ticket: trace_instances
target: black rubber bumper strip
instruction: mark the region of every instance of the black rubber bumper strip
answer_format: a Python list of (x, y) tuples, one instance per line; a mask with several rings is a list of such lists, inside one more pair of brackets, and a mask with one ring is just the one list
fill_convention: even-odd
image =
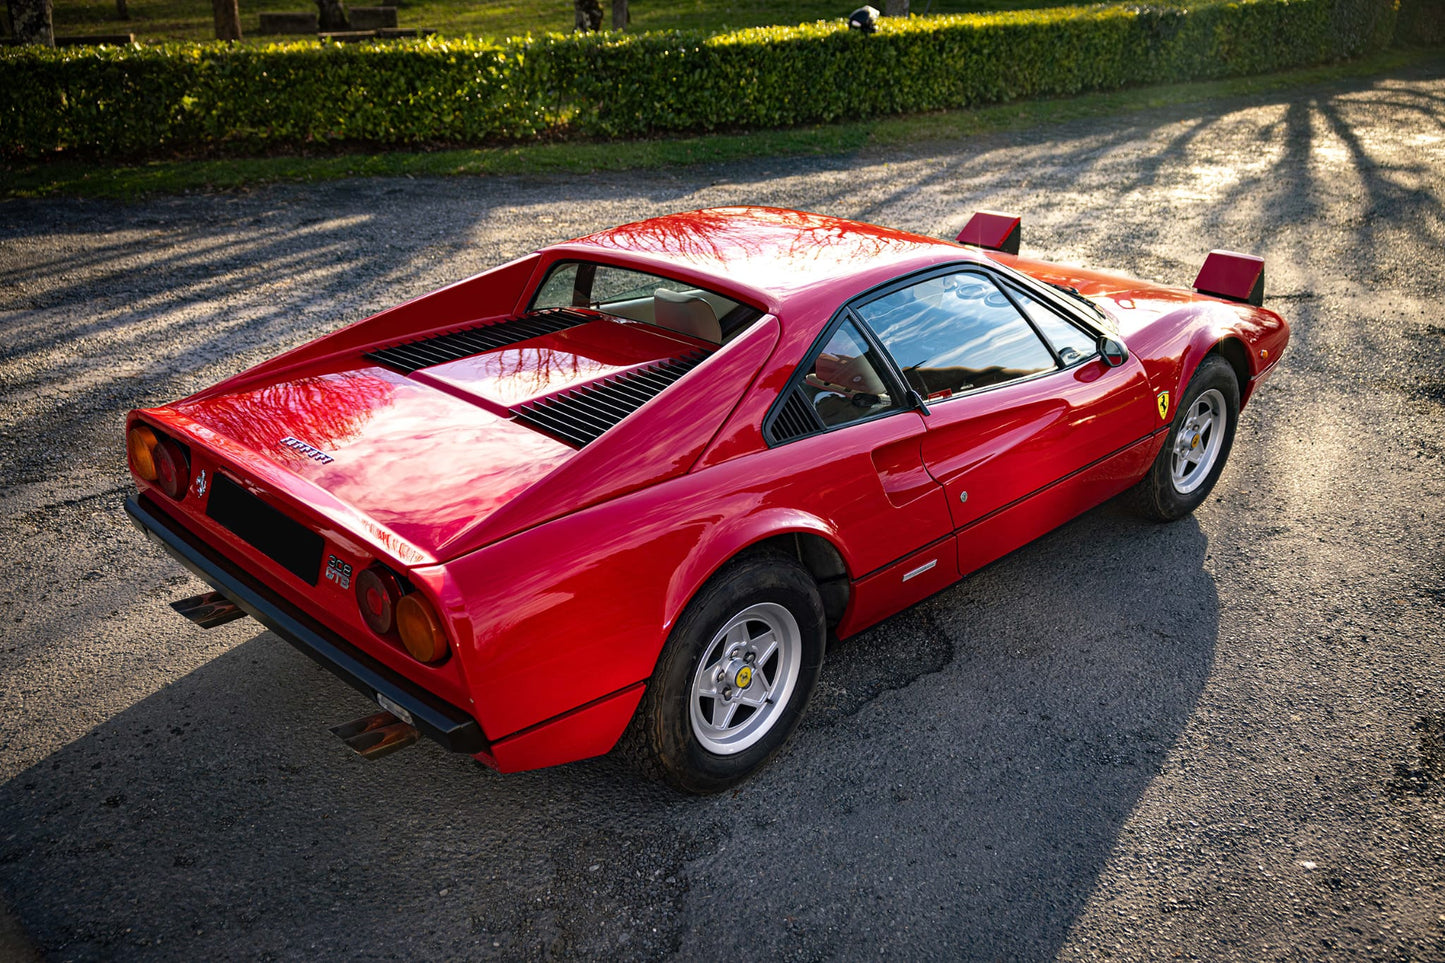
[(128, 497), (124, 507), (141, 529), (186, 567), (231, 600), (245, 612), (369, 698), (383, 696), (410, 714), (412, 725), (449, 750), (472, 754), (490, 749), (478, 723), (464, 711), (429, 692), (336, 635), (212, 549), (142, 495)]

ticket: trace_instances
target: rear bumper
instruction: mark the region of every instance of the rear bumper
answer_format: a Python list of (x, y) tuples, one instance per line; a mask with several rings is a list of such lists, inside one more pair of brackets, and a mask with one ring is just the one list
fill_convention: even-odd
[(160, 509), (145, 495), (128, 496), (124, 507), (139, 528), (196, 575), (234, 602), (238, 607), (376, 703), (379, 695), (409, 713), (411, 725), (449, 750), (473, 754), (490, 752), (490, 747), (477, 722), (463, 710), (443, 700), (383, 664), (323, 626), (211, 548)]

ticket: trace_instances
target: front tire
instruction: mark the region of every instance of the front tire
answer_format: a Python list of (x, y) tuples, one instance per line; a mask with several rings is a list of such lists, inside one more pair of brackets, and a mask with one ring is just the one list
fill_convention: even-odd
[(688, 605), (665, 645), (639, 712), (642, 747), (661, 779), (682, 790), (700, 794), (720, 791), (741, 781), (763, 766), (794, 731), (817, 680), (825, 649), (824, 612), (815, 582), (796, 560), (781, 554), (761, 551), (732, 561), (709, 580)]
[(1210, 355), (1203, 360), (1191, 379), (1177, 408), (1165, 444), (1148, 473), (1133, 489), (1133, 500), (1137, 509), (1146, 516), (1161, 521), (1171, 521), (1193, 512), (1209, 495), (1221, 474), (1231, 449), (1240, 410), (1240, 386), (1232, 366), (1220, 355)]

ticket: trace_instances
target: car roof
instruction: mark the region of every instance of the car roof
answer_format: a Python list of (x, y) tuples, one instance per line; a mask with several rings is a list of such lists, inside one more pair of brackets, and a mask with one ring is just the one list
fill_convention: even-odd
[(835, 303), (901, 274), (946, 261), (979, 260), (977, 255), (949, 242), (874, 225), (813, 213), (766, 207), (725, 207), (673, 214), (619, 226), (546, 249), (565, 257), (586, 257), (591, 253), (609, 260), (692, 275), (718, 290), (742, 294), (772, 311), (809, 290), (824, 290)]

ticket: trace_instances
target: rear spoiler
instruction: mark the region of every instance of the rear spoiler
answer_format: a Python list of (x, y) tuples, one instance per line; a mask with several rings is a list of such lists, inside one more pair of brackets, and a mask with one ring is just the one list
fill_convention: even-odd
[(1021, 226), (1021, 218), (1010, 214), (988, 211), (979, 211), (974, 213), (956, 238), (958, 243), (1015, 255), (1019, 254)]
[(1216, 250), (1209, 253), (1193, 285), (1197, 292), (1258, 306), (1262, 305), (1264, 289), (1264, 260), (1259, 257), (1220, 250)]

